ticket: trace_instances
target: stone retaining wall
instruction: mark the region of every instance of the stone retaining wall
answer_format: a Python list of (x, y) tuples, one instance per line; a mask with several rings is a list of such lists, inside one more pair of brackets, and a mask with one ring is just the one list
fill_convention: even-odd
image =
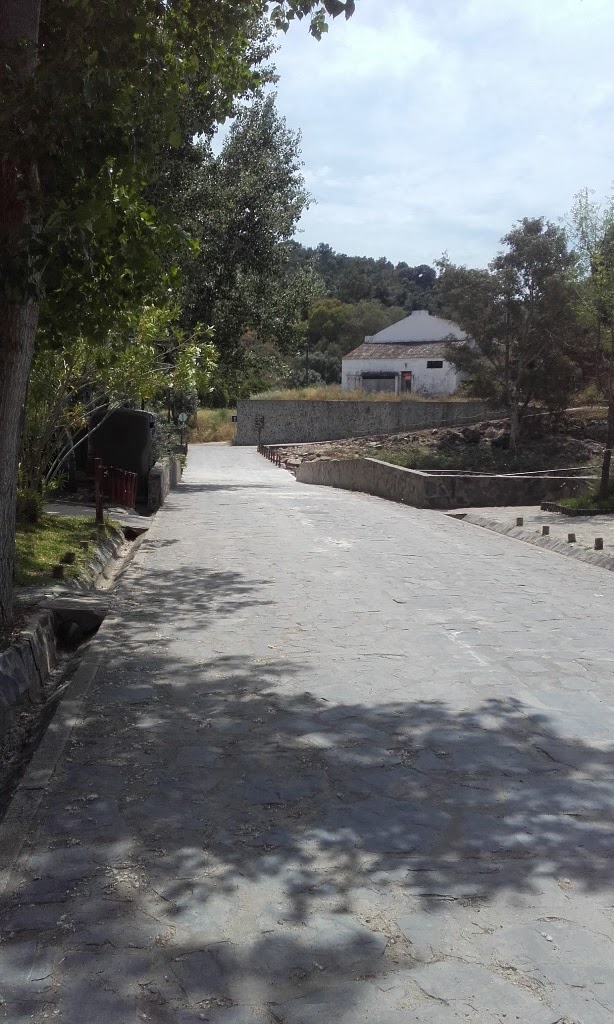
[(431, 474), (401, 467), (372, 459), (359, 458), (347, 460), (325, 460), (304, 462), (298, 467), (296, 476), (299, 482), (329, 486), (358, 491), (421, 508), (446, 509), (465, 507), (479, 507), (540, 504), (544, 500), (554, 500), (583, 493), (593, 481), (587, 477), (464, 475)]
[(56, 634), (54, 617), (50, 611), (42, 611), (32, 618), (15, 643), (6, 650), (0, 653), (0, 742), (3, 742), (15, 714), (20, 706), (37, 700), (41, 696), (43, 686), (56, 665), (57, 655)]
[(11, 727), (20, 708), (37, 703), (45, 696), (45, 687), (58, 665), (61, 651), (75, 650), (82, 640), (96, 631), (107, 614), (108, 606), (85, 597), (66, 594), (49, 599), (48, 607), (36, 612), (11, 646), (0, 653), (0, 744), (12, 743)]
[(42, 694), (44, 685), (55, 667), (57, 660), (57, 650), (54, 615), (49, 611), (42, 611), (34, 617), (12, 646), (0, 652), (0, 743), (4, 743), (15, 716), (20, 708), (38, 701)]
[(156, 463), (149, 472), (148, 483), (148, 499), (147, 506), (149, 512), (155, 512), (162, 506), (170, 490), (179, 484), (181, 477), (182, 470), (180, 458), (170, 457)]
[(377, 401), (319, 401), (248, 399), (237, 402), (237, 426), (236, 445), (249, 445), (314, 442), (373, 435), (401, 433), (405, 431), (470, 423), (492, 418), (502, 417), (504, 413), (491, 410), (484, 403), (475, 401), (463, 402)]

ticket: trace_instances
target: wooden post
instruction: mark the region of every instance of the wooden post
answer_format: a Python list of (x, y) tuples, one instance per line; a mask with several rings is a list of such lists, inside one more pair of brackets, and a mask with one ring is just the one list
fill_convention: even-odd
[(94, 477), (95, 499), (96, 512), (95, 521), (98, 526), (102, 526), (104, 522), (104, 508), (103, 485), (103, 466), (100, 458), (94, 459)]

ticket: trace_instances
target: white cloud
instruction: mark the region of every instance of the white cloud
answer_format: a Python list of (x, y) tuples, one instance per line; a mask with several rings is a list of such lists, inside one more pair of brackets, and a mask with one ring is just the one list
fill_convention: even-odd
[(334, 23), (328, 36), (318, 45), (298, 26), (285, 37), (277, 62), (280, 73), (279, 104), (291, 127), (302, 129), (306, 179), (318, 203), (303, 218), (301, 240), (310, 245), (325, 240), (338, 250), (423, 263), (447, 249), (456, 261), (486, 263), (495, 251), (499, 237), (522, 215), (544, 214), (555, 220), (569, 208), (574, 192), (585, 185), (606, 193), (614, 176), (614, 83), (610, 74), (614, 8), (609, 0), (568, 0), (539, 4), (528, 0), (443, 0), (437, 5), (424, 0), (359, 0), (353, 20)]

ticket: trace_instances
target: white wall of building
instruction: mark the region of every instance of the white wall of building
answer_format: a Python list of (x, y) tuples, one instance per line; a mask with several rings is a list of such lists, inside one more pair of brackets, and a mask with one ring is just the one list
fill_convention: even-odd
[(451, 394), (457, 390), (461, 377), (452, 364), (443, 359), (443, 368), (427, 368), (427, 358), (387, 359), (372, 359), (343, 359), (342, 364), (342, 389), (347, 390), (362, 390), (362, 375), (366, 373), (395, 373), (397, 377), (397, 390), (402, 390), (401, 374), (408, 371), (412, 373), (412, 393), (428, 395)]

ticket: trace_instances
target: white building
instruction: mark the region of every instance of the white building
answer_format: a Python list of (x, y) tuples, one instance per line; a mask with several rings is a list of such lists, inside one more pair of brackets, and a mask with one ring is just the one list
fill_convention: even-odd
[(446, 347), (452, 341), (466, 341), (468, 336), (452, 321), (431, 315), (422, 309), (372, 336), (366, 336), (363, 344), (346, 355), (342, 361), (342, 389), (347, 390), (388, 391), (397, 394), (408, 392), (431, 395), (455, 393), (462, 377), (446, 358)]

